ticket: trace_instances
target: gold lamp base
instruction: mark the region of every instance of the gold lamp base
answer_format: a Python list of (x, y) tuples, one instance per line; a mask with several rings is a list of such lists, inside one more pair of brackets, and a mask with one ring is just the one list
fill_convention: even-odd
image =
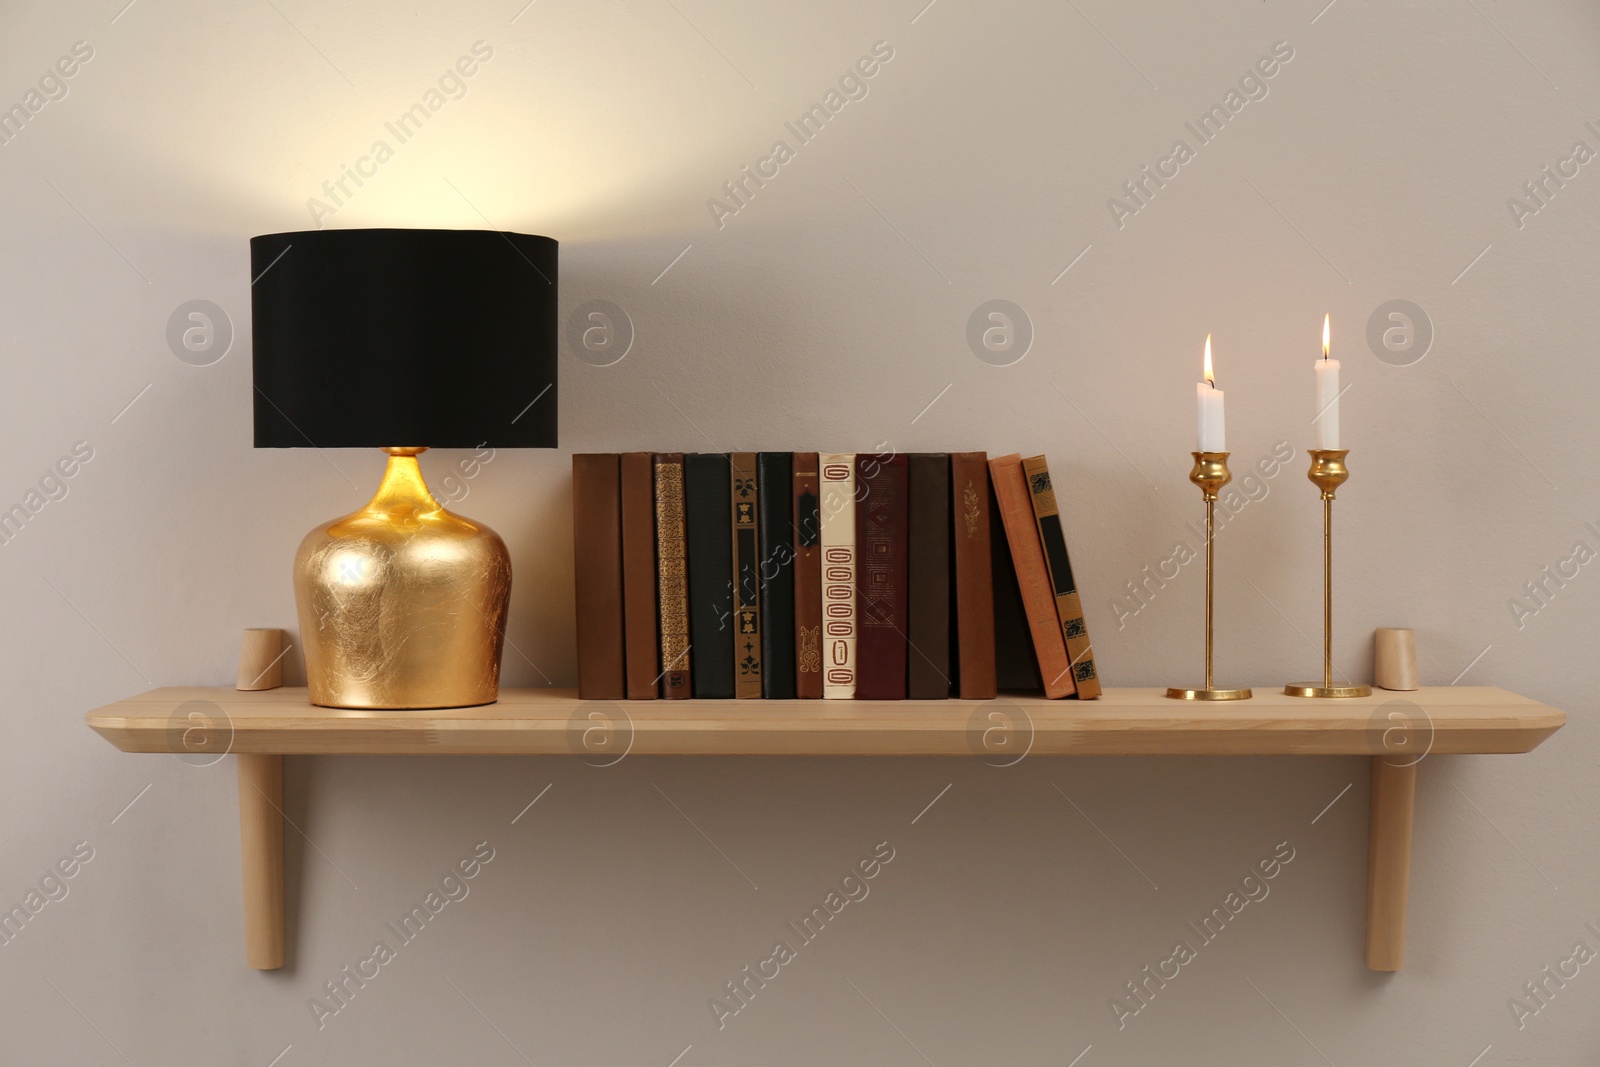
[(429, 493), (416, 458), (425, 448), (385, 448), (390, 457), (382, 485), (363, 509), (312, 530), (303, 540), (295, 558), (294, 581), (310, 700), (317, 706), (356, 709), (419, 709), (475, 706), (496, 701), (511, 577), (509, 553), (499, 535), (485, 526), (449, 512)]
[(1353, 698), (1370, 696), (1372, 691), (1371, 686), (1363, 684), (1338, 686), (1325, 686), (1308, 683), (1298, 683), (1285, 686), (1284, 691), (1285, 695), (1309, 698)]
[(1194, 701), (1221, 701), (1250, 699), (1253, 695), (1251, 688), (1230, 688), (1226, 689), (1206, 688), (1201, 689), (1170, 687), (1166, 691), (1166, 698)]

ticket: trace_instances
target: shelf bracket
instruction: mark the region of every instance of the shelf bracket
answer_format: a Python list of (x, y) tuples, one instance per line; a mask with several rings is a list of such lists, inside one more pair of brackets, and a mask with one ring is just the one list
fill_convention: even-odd
[(1369, 969), (1381, 972), (1399, 972), (1403, 963), (1417, 763), (1397, 765), (1389, 755), (1372, 757), (1371, 766), (1366, 962)]
[(281, 755), (237, 754), (237, 765), (247, 966), (261, 971), (282, 968), (285, 955), (285, 895), (283, 849), (283, 759)]

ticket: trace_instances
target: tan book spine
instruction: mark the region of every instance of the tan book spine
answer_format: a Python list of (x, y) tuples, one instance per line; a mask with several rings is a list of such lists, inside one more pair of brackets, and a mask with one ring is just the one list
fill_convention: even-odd
[(989, 460), (992, 482), (1015, 567), (1020, 591), (1047, 697), (1058, 698), (1072, 695), (1075, 690), (1070, 665), (1035, 519), (1020, 455), (1013, 454)]
[(853, 699), (856, 691), (856, 606), (855, 454), (824, 454), (819, 455), (821, 475), (821, 526), (822, 552), (824, 697), (830, 699)]
[(1043, 455), (1024, 460), (1023, 465), (1058, 616), (1072, 670), (1073, 681), (1080, 699), (1094, 699), (1100, 695), (1101, 690), (1082, 606), (1066, 544), (1064, 530), (1046, 459)]
[(654, 459), (658, 603), (659, 609), (661, 689), (663, 697), (671, 699), (687, 698), (692, 695), (684, 507), (683, 462), (681, 454), (659, 454)]

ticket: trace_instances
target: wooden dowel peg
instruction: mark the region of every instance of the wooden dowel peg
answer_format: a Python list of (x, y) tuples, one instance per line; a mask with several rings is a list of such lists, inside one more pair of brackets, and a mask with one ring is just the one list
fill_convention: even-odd
[(1380, 688), (1393, 691), (1416, 691), (1419, 687), (1414, 631), (1406, 628), (1379, 628), (1375, 631), (1374, 644), (1374, 682)]
[(1403, 963), (1417, 763), (1397, 764), (1381, 756), (1371, 758), (1371, 785), (1369, 835), (1368, 898), (1366, 962), (1371, 970), (1383, 972), (1400, 971)]
[(283, 756), (264, 754), (238, 754), (237, 763), (247, 966), (261, 971), (282, 968), (285, 955), (283, 829), (282, 803), (283, 785)]
[(285, 632), (280, 628), (246, 628), (243, 633), (237, 672), (236, 689), (243, 691), (271, 690), (282, 686), (282, 661), (285, 650)]

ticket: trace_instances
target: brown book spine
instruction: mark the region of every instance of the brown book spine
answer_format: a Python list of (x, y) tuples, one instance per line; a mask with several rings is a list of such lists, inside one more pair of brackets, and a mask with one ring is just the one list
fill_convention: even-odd
[(1068, 653), (1077, 694), (1080, 699), (1094, 699), (1100, 695), (1101, 690), (1080, 597), (1071, 565), (1058, 505), (1045, 457), (1041, 455), (1025, 460), (1023, 464), (1044, 555), (1051, 582), (1059, 621)]
[(822, 699), (823, 693), (821, 630), (822, 624), (822, 571), (821, 548), (820, 476), (819, 453), (795, 452), (793, 459), (794, 526), (795, 642), (797, 696), (802, 699)]
[(951, 693), (950, 561), (951, 511), (948, 456), (941, 453), (914, 453), (910, 456), (908, 499), (908, 646), (907, 699), (947, 699)]
[(626, 699), (625, 649), (619, 458), (616, 454), (574, 454), (573, 459), (574, 490), (573, 495), (575, 578), (579, 696), (583, 699)]
[(1020, 455), (1014, 454), (989, 460), (990, 472), (1017, 575), (1019, 586), (1047, 697), (1054, 699), (1072, 695), (1075, 690), (1068, 654), (1057, 614), (1054, 596)]
[(730, 454), (733, 558), (733, 595), (735, 679), (735, 697), (742, 699), (759, 699), (762, 695), (762, 661), (759, 588), (760, 556), (758, 532), (758, 465), (756, 452)]
[(986, 452), (951, 453), (952, 551), (955, 575), (957, 674), (959, 694), (962, 699), (993, 699), (998, 693), (995, 651), (995, 619), (990, 530), (989, 475)]
[(619, 460), (620, 474), (624, 607), (626, 686), (628, 700), (655, 699), (659, 696), (657, 574), (655, 541), (652, 455), (645, 452), (622, 453)]
[(682, 454), (659, 454), (654, 457), (656, 550), (660, 643), (661, 695), (672, 700), (692, 696), (689, 628)]

